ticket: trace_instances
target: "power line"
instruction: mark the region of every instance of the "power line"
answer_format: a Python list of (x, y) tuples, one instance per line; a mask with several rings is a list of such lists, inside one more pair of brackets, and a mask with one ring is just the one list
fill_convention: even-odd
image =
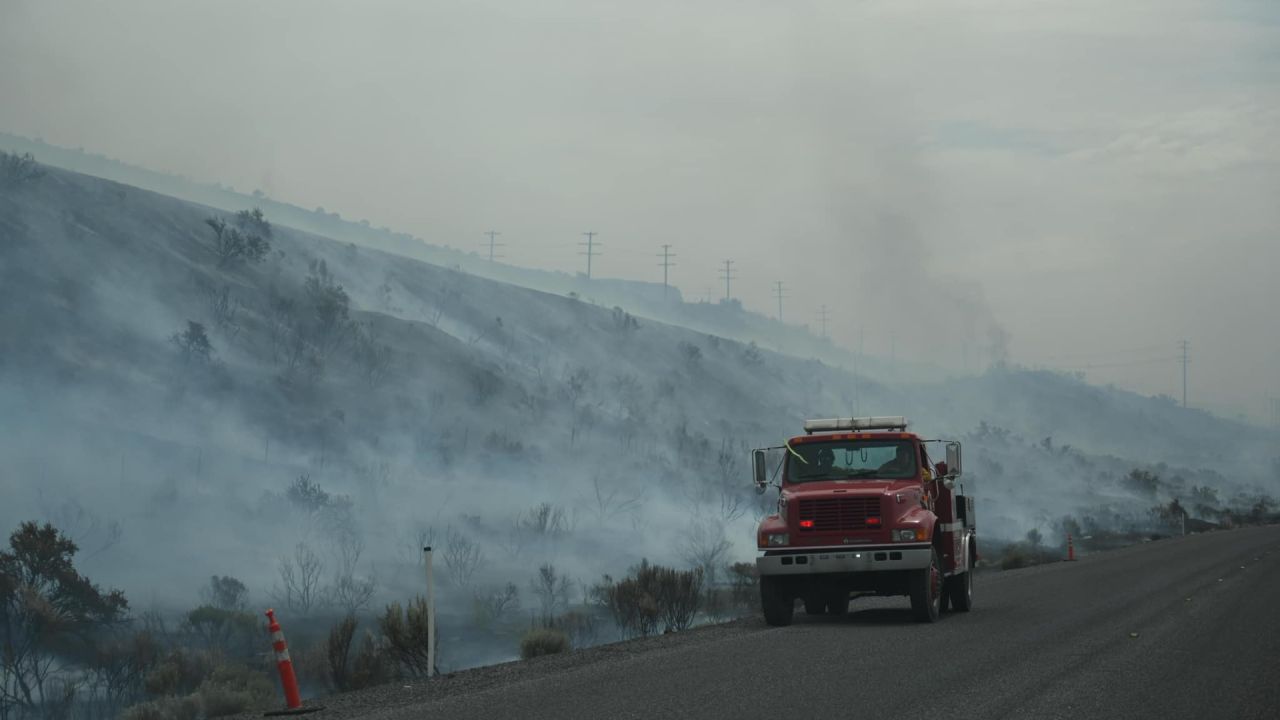
[(1189, 361), (1188, 353), (1189, 349), (1189, 342), (1185, 339), (1180, 342), (1182, 371), (1182, 407), (1187, 408), (1187, 368)]
[(664, 300), (667, 296), (669, 284), (668, 280), (669, 268), (675, 266), (675, 263), (670, 262), (670, 258), (676, 257), (676, 254), (670, 252), (671, 244), (665, 244), (661, 246), (663, 250), (659, 256), (663, 261), (659, 264), (663, 269)]
[(734, 261), (727, 259), (723, 261), (724, 265), (724, 269), (720, 271), (721, 277), (725, 283), (725, 301), (731, 300), (730, 284), (732, 279), (736, 279), (733, 268)]
[(603, 244), (594, 242), (594, 238), (598, 233), (593, 231), (581, 233), (588, 238), (586, 242), (579, 242), (579, 246), (586, 246), (586, 252), (579, 251), (578, 255), (585, 255), (587, 259), (587, 270), (586, 275), (588, 280), (591, 279), (592, 271), (592, 261), (594, 256), (600, 254), (594, 247)]
[(1181, 356), (1166, 356), (1162, 357), (1113, 362), (1088, 363), (1076, 365), (1054, 365), (1039, 363), (1033, 364), (1033, 367), (1039, 367), (1058, 370), (1084, 370), (1134, 366), (1181, 361)]
[(783, 315), (783, 305), (782, 300), (787, 297), (784, 293), (784, 283), (780, 280), (775, 282), (775, 290), (774, 290), (778, 305), (778, 321), (782, 323)]
[(495, 258), (501, 258), (501, 255), (495, 255), (495, 248), (505, 246), (505, 243), (495, 243), (495, 237), (502, 234), (499, 232), (490, 230), (484, 233), (489, 238), (487, 243), (488, 249), (488, 259), (490, 263), (494, 262)]
[(818, 318), (821, 328), (821, 334), (824, 339), (828, 337), (827, 332), (827, 328), (829, 317), (827, 306), (824, 303), (821, 307), (818, 313)]

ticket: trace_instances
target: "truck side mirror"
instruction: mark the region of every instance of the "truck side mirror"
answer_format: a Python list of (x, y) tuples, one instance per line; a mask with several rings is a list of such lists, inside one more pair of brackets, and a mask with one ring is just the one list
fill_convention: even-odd
[(753, 476), (756, 487), (757, 494), (763, 494), (767, 488), (768, 484), (768, 470), (766, 460), (766, 450), (757, 449), (752, 451)]
[(945, 476), (953, 479), (959, 477), (962, 472), (962, 463), (961, 446), (959, 442), (948, 442), (946, 445), (946, 458), (945, 467), (948, 472), (944, 473)]

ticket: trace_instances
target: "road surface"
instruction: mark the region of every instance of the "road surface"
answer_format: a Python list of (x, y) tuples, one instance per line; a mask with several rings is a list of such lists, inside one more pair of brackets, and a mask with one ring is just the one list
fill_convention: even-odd
[(515, 718), (568, 720), (614, 718), (1025, 718), (1280, 718), (1280, 525), (1170, 539), (1024, 570), (978, 575), (972, 612), (948, 613), (932, 626), (911, 621), (907, 599), (857, 599), (846, 618), (808, 617), (798, 609), (794, 626), (770, 629), (759, 618), (664, 638), (583, 651), (576, 659), (546, 658), (467, 678), (467, 673), (439, 681), (435, 688), (402, 685), (366, 695), (356, 705), (337, 701), (326, 715), (398, 720), (413, 718)]

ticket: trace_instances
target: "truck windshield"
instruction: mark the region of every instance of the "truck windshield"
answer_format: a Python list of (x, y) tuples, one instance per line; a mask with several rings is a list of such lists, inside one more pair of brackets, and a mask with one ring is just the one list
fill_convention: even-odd
[(908, 479), (918, 476), (918, 464), (913, 442), (909, 440), (842, 440), (838, 441), (793, 444), (787, 454), (787, 480), (794, 483), (848, 479)]

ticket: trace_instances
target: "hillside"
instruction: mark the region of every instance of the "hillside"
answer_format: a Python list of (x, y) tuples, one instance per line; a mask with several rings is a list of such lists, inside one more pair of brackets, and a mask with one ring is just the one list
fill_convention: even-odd
[[(921, 432), (966, 439), (967, 485), (978, 498), (983, 537), (1015, 539), (1036, 528), (1056, 543), (1063, 528), (1150, 528), (1152, 507), (1177, 498), (1198, 516), (1216, 520), (1227, 506), (1249, 509), (1277, 490), (1280, 462), (1273, 433), (1060, 375), (997, 368), (981, 376), (903, 383), (650, 319), (632, 311), (506, 283), (287, 227), (268, 212), (270, 250), (261, 260), (218, 260), (215, 225), (252, 227), (253, 219), (49, 166), (39, 178), (0, 186), (0, 453), (1, 521), (7, 528), (29, 518), (52, 519), (80, 541), (90, 574), (159, 607), (188, 605), (210, 574), (244, 578), (256, 603), (280, 597), (280, 565), (302, 546), (324, 560), (327, 575), (371, 582), (376, 601), (418, 592), (417, 550), (426, 540), (453, 551), (445, 597), (460, 623), (473, 596), (512, 582), (525, 589), (539, 565), (553, 564), (576, 588), (642, 560), (716, 568), (753, 557), (755, 519), (774, 502), (749, 486), (746, 452), (797, 432), (805, 416), (906, 413)], [(450, 657), (453, 667), (506, 656), (499, 648)]]

